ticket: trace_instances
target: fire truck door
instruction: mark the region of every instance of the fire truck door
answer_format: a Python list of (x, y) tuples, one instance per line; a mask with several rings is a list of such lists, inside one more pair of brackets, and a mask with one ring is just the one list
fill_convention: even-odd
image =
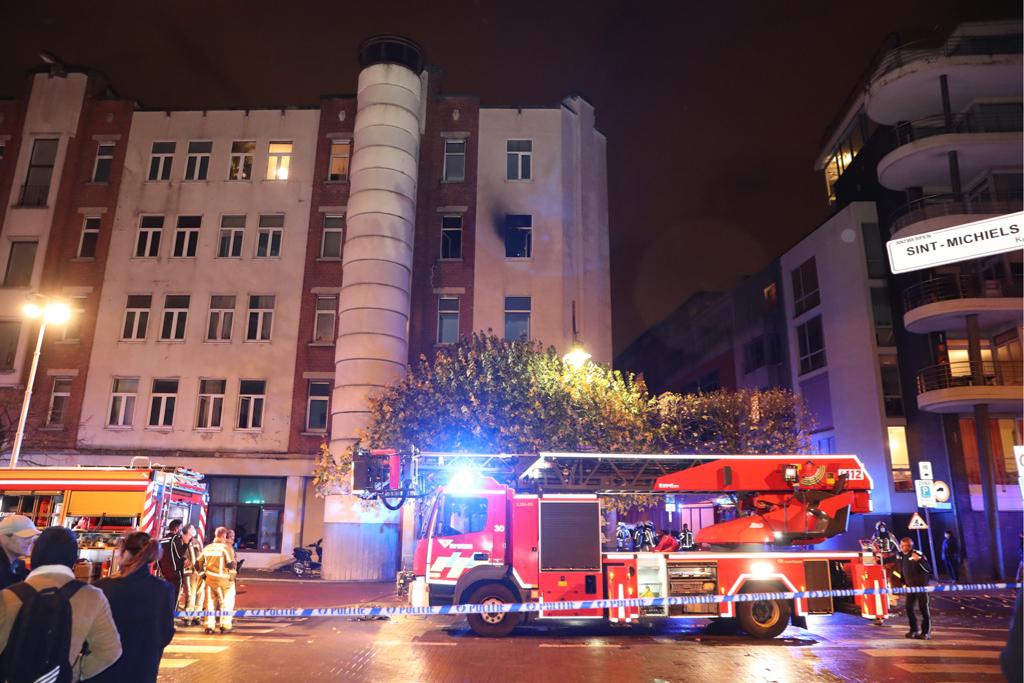
[[(631, 599), (636, 597), (636, 565), (635, 560), (623, 560), (621, 561), (610, 561), (605, 564), (604, 570), (605, 574), (606, 598), (612, 600)], [(614, 623), (635, 621), (639, 616), (639, 607), (633, 606), (629, 607), (613, 607), (608, 609), (609, 620)]]
[(507, 522), (504, 490), (476, 490), (458, 494), (444, 493), (433, 521), (427, 559), (427, 583), (455, 585), (462, 574), (475, 566), (483, 564), (504, 564)]

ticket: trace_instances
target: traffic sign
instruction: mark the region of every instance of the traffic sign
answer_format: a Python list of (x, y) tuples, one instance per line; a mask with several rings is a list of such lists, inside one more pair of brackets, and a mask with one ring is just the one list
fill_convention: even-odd
[(915, 512), (912, 517), (908, 526), (908, 530), (926, 530), (929, 528), (925, 521), (919, 514)]
[(915, 490), (917, 498), (917, 506), (923, 508), (935, 507), (934, 488), (933, 482), (929, 480), (920, 480), (915, 480)]
[(929, 461), (922, 461), (918, 462), (920, 479), (925, 480), (932, 480), (933, 478), (932, 463)]
[(937, 503), (944, 503), (948, 501), (950, 497), (950, 490), (948, 485), (944, 481), (938, 480), (932, 484), (932, 496)]

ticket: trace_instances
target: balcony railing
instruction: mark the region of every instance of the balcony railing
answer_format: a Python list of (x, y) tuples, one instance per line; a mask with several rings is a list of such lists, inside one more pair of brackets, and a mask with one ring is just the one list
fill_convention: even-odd
[(1024, 126), (1024, 118), (1020, 110), (1013, 112), (972, 112), (950, 116), (948, 122), (945, 115), (934, 115), (910, 122), (901, 123), (894, 128), (895, 146), (902, 146), (918, 140), (944, 134), (961, 134), (1011, 132), (1020, 132)]
[(891, 232), (895, 233), (908, 225), (931, 218), (954, 215), (999, 215), (1021, 211), (1024, 207), (1024, 196), (1017, 194), (998, 196), (993, 200), (969, 200), (949, 194), (937, 194), (923, 197), (908, 203), (894, 210), (890, 215)]
[(953, 388), (981, 386), (1024, 386), (1024, 366), (1021, 361), (957, 361), (924, 368), (917, 373), (917, 393), (921, 394), (930, 391)]
[(49, 184), (42, 185), (28, 184), (22, 185), (18, 206), (23, 207), (45, 207), (47, 202), (50, 187)]
[(1010, 54), (1020, 53), (1022, 49), (1022, 35), (977, 36), (964, 35), (951, 37), (940, 47), (925, 47), (918, 43), (911, 43), (885, 52), (877, 61), (871, 74), (872, 81), (894, 70), (919, 60), (956, 56)]
[(945, 301), (972, 298), (1003, 297), (1024, 297), (1024, 282), (1019, 274), (1009, 279), (983, 279), (968, 275), (943, 274), (908, 287), (903, 293), (904, 312), (925, 305)]

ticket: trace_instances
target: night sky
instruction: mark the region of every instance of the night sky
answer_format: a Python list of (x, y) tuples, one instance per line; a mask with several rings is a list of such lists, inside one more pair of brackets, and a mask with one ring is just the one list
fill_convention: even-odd
[(358, 69), (356, 50), (362, 39), (380, 33), (402, 33), (423, 45), (427, 61), (442, 67), (444, 92), (479, 94), (482, 104), (551, 104), (576, 91), (597, 105), (598, 126), (608, 137), (614, 341), (617, 352), (696, 290), (727, 287), (763, 266), (818, 225), (826, 215), (824, 180), (812, 167), (824, 133), (887, 33), (898, 32), (907, 40), (943, 36), (961, 20), (1020, 16), (1020, 2), (906, 0), (843, 2), (688, 1), (575, 3), (548, 1), (290, 2), (34, 2), (5, 3), (0, 96), (20, 96), (26, 71), (40, 64), (39, 50), (50, 50), (66, 63), (91, 66), (107, 74), (120, 95), (137, 99), (149, 108), (204, 108), (317, 104), (320, 95), (354, 93)]

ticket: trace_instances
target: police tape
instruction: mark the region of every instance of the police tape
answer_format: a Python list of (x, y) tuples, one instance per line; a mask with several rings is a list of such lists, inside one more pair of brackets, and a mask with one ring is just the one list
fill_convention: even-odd
[(583, 610), (651, 607), (699, 604), (749, 602), (776, 600), (884, 595), (899, 595), (915, 593), (954, 593), (1020, 589), (1021, 583), (1008, 583), (944, 584), (915, 587), (819, 590), (811, 591), (743, 593), (728, 595), (691, 595), (681, 596), (522, 603), (465, 604), (422, 607), (390, 607), (358, 606), (325, 608), (212, 610), (208, 611), (176, 611), (176, 617), (193, 618), (213, 616), (254, 617), (348, 617), (456, 615), (510, 612), (555, 612)]

